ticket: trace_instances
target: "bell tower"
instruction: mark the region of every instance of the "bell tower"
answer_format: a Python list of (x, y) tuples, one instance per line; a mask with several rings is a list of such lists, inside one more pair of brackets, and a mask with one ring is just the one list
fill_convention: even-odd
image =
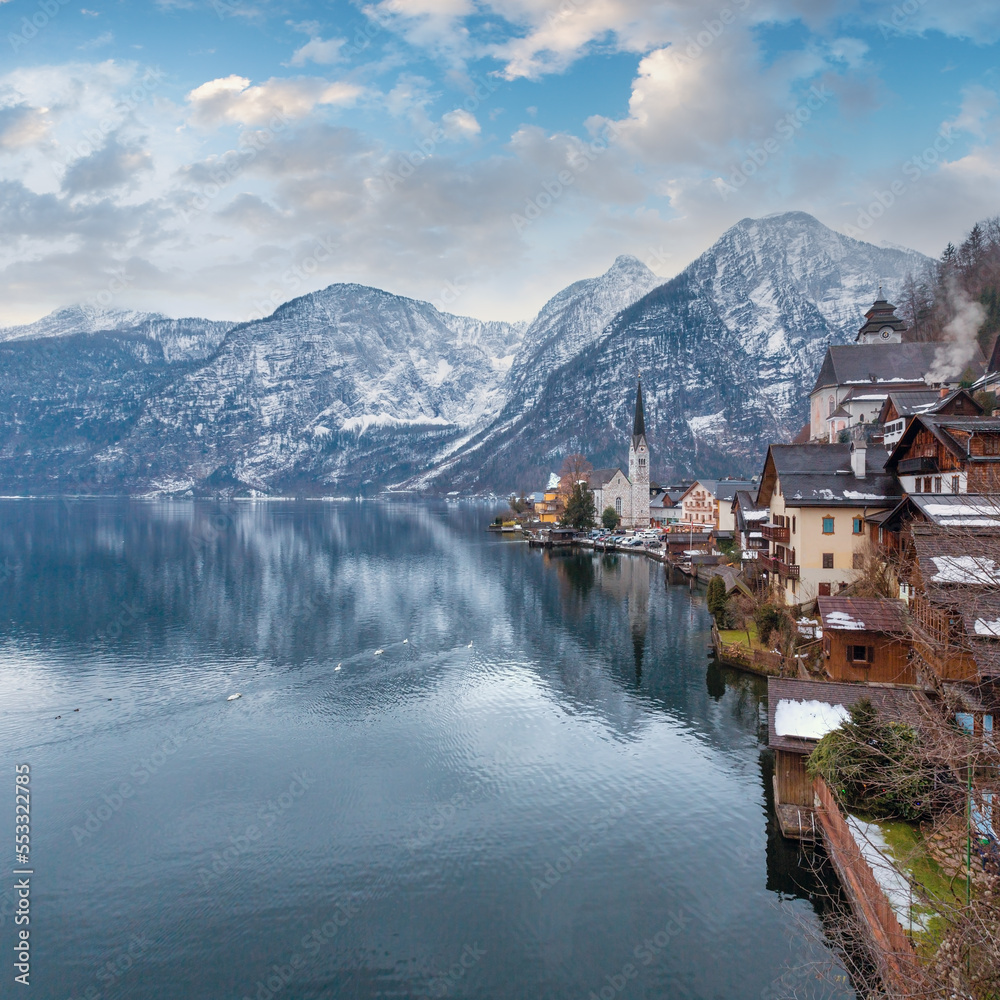
[(649, 469), (650, 454), (645, 432), (644, 413), (640, 375), (637, 385), (633, 430), (629, 452), (629, 478), (632, 490), (631, 527), (636, 528), (648, 527), (650, 522)]
[(882, 297), (882, 290), (880, 285), (877, 299), (865, 314), (866, 321), (860, 329), (856, 337), (856, 343), (861, 345), (880, 344), (897, 344), (903, 342), (903, 335), (907, 328), (906, 323), (895, 314), (895, 307)]

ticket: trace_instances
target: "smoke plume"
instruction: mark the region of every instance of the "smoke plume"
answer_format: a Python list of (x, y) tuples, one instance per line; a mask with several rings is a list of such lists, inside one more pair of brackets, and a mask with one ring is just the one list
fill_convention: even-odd
[(931, 369), (925, 378), (928, 383), (943, 383), (958, 379), (974, 356), (978, 344), (977, 335), (986, 318), (986, 311), (980, 303), (973, 300), (953, 276), (946, 283), (946, 302), (952, 317), (943, 329), (944, 340), (937, 349)]

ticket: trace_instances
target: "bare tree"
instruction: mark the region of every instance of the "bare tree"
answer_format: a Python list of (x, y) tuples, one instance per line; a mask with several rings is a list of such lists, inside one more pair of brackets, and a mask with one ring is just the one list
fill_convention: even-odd
[(560, 471), (560, 478), (559, 491), (563, 496), (568, 496), (574, 485), (582, 481), (587, 483), (593, 470), (592, 464), (581, 454), (570, 454), (564, 458)]

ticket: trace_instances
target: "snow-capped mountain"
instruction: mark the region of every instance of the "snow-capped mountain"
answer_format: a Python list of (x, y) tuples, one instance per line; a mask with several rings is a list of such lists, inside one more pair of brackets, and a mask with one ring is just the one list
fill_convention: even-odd
[(580, 450), (599, 468), (625, 463), (636, 378), (642, 372), (653, 476), (756, 474), (768, 442), (791, 439), (805, 421), (808, 394), (828, 344), (852, 342), (881, 283), (890, 297), (898, 293), (908, 272), (917, 271), (926, 259), (915, 252), (881, 248), (840, 235), (805, 213), (795, 212), (737, 223), (687, 269), (620, 312), (602, 332), (575, 352), (539, 365), (529, 392), (511, 383), (502, 417), (436, 473), (422, 477), (419, 484), (440, 488), (446, 481), (466, 489), (523, 489), (543, 482), (565, 454)]
[(60, 337), (72, 337), (84, 334), (116, 334), (124, 337), (145, 339), (161, 346), (166, 363), (181, 361), (206, 359), (218, 346), (233, 323), (195, 318), (173, 319), (162, 315), (129, 310), (96, 309), (88, 306), (73, 306), (58, 310), (31, 324), (0, 328), (0, 343), (16, 341), (45, 340)]
[(94, 491), (247, 491), (338, 493), (393, 488), (433, 491), (535, 489), (570, 451), (582, 451), (599, 467), (624, 460), (636, 374), (642, 370), (654, 477), (682, 473), (754, 472), (769, 440), (788, 439), (804, 421), (805, 399), (827, 344), (852, 340), (881, 280), (890, 298), (924, 259), (910, 251), (874, 247), (839, 235), (802, 212), (737, 223), (681, 274), (664, 284), (634, 257), (619, 257), (607, 273), (569, 286), (550, 300), (530, 324), (493, 323), (441, 313), (431, 305), (359, 285), (336, 285), (285, 304), (267, 318), (238, 326), (125, 312), (75, 316), (67, 309), (29, 326), (0, 331), (0, 486), (54, 492), (76, 482)]
[(428, 456), (495, 417), (503, 397), (500, 389), (523, 338), (524, 324), (492, 323), (441, 313), (433, 306), (363, 286), (344, 283), (286, 303), (265, 319), (233, 328), (210, 360), (172, 381), (169, 389), (150, 398), (125, 438), (94, 456), (95, 477), (105, 481), (132, 478), (129, 462), (142, 455), (141, 481), (144, 488), (178, 490), (208, 486), (261, 489), (375, 488), (423, 469)]

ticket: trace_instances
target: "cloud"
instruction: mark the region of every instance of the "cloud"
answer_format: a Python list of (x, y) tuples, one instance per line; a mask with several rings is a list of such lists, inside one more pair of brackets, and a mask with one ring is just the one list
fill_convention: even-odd
[(300, 67), (309, 62), (324, 65), (332, 64), (342, 59), (341, 50), (346, 43), (346, 38), (336, 38), (325, 40), (317, 35), (296, 50), (290, 60), (290, 65)]
[(951, 128), (964, 131), (984, 140), (987, 136), (987, 129), (991, 123), (995, 124), (1000, 103), (997, 92), (979, 84), (974, 84), (963, 91), (961, 108), (958, 115), (948, 124)]
[(44, 116), (48, 109), (33, 107), (25, 102), (0, 108), (0, 150), (9, 151), (33, 145), (41, 141), (48, 133), (49, 126)]
[(260, 85), (251, 86), (249, 79), (235, 75), (205, 82), (187, 95), (194, 123), (206, 128), (213, 128), (221, 124), (264, 125), (276, 119), (302, 118), (321, 105), (352, 105), (363, 92), (362, 87), (343, 81), (331, 82), (321, 78), (305, 77), (290, 79), (273, 78)]
[(525, 33), (494, 46), (491, 54), (505, 63), (501, 74), (508, 80), (523, 78), (535, 80), (546, 74), (562, 72), (585, 54), (600, 40), (614, 38), (618, 47), (629, 51), (644, 52), (668, 41), (676, 35), (676, 22), (672, 16), (671, 3), (651, 4), (638, 0), (565, 0), (558, 4), (531, 0), (527, 2), (503, 0), (492, 5), (513, 23), (523, 25)]
[(152, 161), (149, 153), (137, 144), (122, 145), (116, 134), (111, 134), (102, 148), (89, 155), (78, 158), (67, 167), (62, 180), (62, 189), (72, 196), (104, 191), (123, 186), (134, 186), (137, 181), (137, 173), (152, 169)]
[(77, 48), (80, 50), (91, 50), (103, 47), (110, 44), (114, 41), (114, 34), (110, 31), (105, 31), (94, 38), (81, 43)]
[(474, 115), (463, 109), (457, 109), (445, 114), (442, 119), (445, 134), (450, 138), (462, 139), (469, 138), (480, 134), (481, 128)]

